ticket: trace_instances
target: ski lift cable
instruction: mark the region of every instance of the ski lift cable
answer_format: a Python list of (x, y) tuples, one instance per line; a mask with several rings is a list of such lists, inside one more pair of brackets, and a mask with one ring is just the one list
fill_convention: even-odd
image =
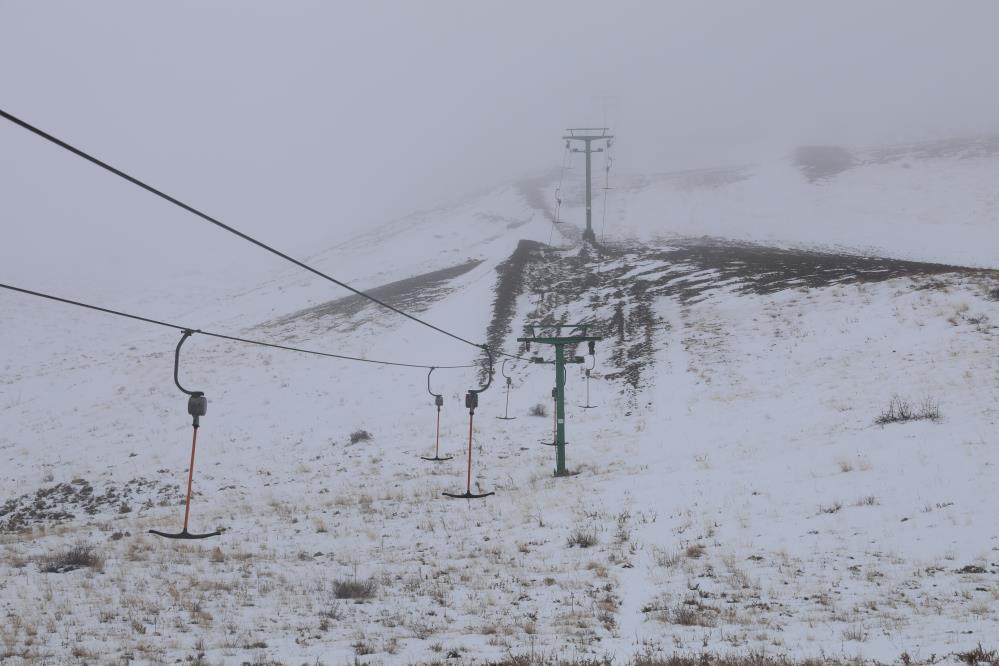
[(115, 310), (11, 285), (0, 283), (0, 288), (58, 302), (160, 326), (199, 334), (220, 339), (247, 344), (343, 360), (390, 366), (414, 368), (458, 369), (478, 367), (476, 364), (454, 365), (429, 365), (370, 359), (283, 345), (203, 330)]
[(610, 189), (609, 184), (609, 175), (613, 161), (611, 155), (612, 142), (608, 140), (604, 156), (605, 166), (605, 182), (602, 207), (601, 232), (601, 243), (605, 242), (605, 230), (608, 194)]
[(571, 151), (568, 139), (567, 141), (563, 153), (560, 175), (559, 184), (556, 190), (556, 207), (555, 222), (556, 224), (560, 222), (560, 209), (562, 202), (562, 190), (564, 182), (564, 177), (568, 161), (571, 156)]
[(562, 190), (567, 161), (571, 156), (569, 141), (566, 139), (566, 145), (563, 154), (559, 182), (555, 193), (556, 203), (555, 214), (552, 221), (548, 245), (550, 246), (553, 237), (553, 233), (556, 226), (560, 221), (560, 210), (562, 202)]
[(419, 318), (343, 282), (227, 224), (132, 176), (5, 111), (0, 108), (0, 116), (50, 142), (157, 196), (212, 224), (285, 260), (376, 304), (429, 328), (463, 343), (483, 349), (485, 345), (474, 342)]

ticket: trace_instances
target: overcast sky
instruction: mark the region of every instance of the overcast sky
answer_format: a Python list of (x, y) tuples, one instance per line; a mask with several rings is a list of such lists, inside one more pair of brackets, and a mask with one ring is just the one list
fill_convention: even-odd
[[(408, 1), (103, 1), (0, 0), (0, 106), (235, 225), (299, 254), (309, 252), (393, 216), (436, 205), (559, 165), (563, 127), (609, 123), (617, 135), (615, 166), (623, 171), (644, 172), (749, 161), (809, 142), (860, 145), (999, 131), (999, 93), (997, 86), (999, 3), (988, 0), (728, 1)], [(0, 245), (1, 279), (52, 288), (144, 282), (140, 269), (194, 270), (215, 261), (242, 268), (264, 258), (203, 224), (3, 121), (0, 125), (0, 217), (6, 237)]]

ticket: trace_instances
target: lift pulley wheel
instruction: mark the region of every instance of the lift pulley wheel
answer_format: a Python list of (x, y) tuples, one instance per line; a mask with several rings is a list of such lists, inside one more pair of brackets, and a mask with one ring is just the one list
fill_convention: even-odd
[(188, 404), (188, 413), (193, 417), (201, 417), (206, 415), (207, 411), (207, 399), (203, 393), (195, 392), (189, 397)]

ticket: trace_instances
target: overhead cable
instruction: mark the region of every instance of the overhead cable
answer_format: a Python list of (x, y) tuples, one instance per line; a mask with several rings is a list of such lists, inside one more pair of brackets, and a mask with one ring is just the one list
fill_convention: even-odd
[(128, 313), (11, 285), (0, 283), (0, 288), (58, 302), (164, 327), (195, 333), (219, 339), (282, 350), (350, 361), (389, 366), (428, 369), (456, 369), (478, 367), (474, 364), (458, 365), (429, 365), (370, 359), (295, 347), (234, 336), (200, 329)]
[(132, 176), (5, 111), (0, 108), (0, 116), (62, 148), (167, 201), (218, 227), (355, 294), (422, 325), (454, 339), (481, 349), (485, 346), (469, 340), (408, 313), (327, 274), (223, 222)]

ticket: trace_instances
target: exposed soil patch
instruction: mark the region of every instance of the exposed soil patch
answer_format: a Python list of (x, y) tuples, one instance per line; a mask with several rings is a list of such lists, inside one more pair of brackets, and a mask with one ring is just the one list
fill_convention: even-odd
[(794, 163), (805, 176), (811, 182), (834, 176), (852, 167), (855, 162), (854, 157), (844, 148), (833, 146), (801, 146), (795, 152), (793, 158)]
[(692, 300), (717, 287), (718, 282), (736, 283), (738, 292), (768, 294), (791, 288), (820, 288), (840, 284), (879, 282), (902, 277), (933, 276), (951, 274), (999, 277), (999, 272), (949, 265), (800, 249), (783, 249), (754, 244), (705, 238), (672, 241), (669, 248), (661, 251), (649, 250), (649, 254), (666, 262), (690, 266), (694, 272), (713, 271), (714, 277), (687, 276), (678, 294), (684, 300)]
[(909, 162), (930, 159), (967, 159), (992, 157), (999, 153), (999, 136), (979, 136), (933, 141), (910, 143), (852, 152), (837, 146), (804, 146), (797, 149), (792, 158), (793, 162), (811, 183), (835, 176), (856, 166), (901, 162), (907, 167)]
[[(940, 264), (800, 249), (782, 249), (749, 243), (703, 238), (671, 240), (658, 245), (632, 243), (598, 248), (584, 244), (578, 250), (562, 251), (524, 241), (511, 258), (501, 265), (493, 316), (489, 329), (489, 343), (499, 347), (508, 335), (521, 333), (511, 329), (517, 298), (527, 293), (534, 299), (523, 323), (566, 322), (570, 312), (579, 313), (579, 305), (585, 302), (591, 320), (612, 346), (606, 378), (624, 380), (626, 386), (638, 390), (655, 359), (657, 330), (669, 325), (656, 315), (654, 301), (666, 296), (689, 308), (718, 290), (765, 295), (788, 289), (815, 289), (841, 285), (878, 282), (899, 278), (912, 278), (911, 289), (942, 288), (946, 283), (942, 276), (999, 278), (999, 272)], [(607, 368), (607, 353), (601, 363)]]
[[(470, 260), (462, 264), (404, 279), (366, 290), (366, 293), (388, 304), (410, 313), (422, 312), (435, 302), (446, 296), (452, 289), (448, 283), (474, 269), (482, 260)], [(323, 332), (333, 330), (350, 332), (372, 321), (383, 318), (385, 313), (381, 307), (360, 295), (352, 295), (302, 310), (263, 324), (262, 328), (282, 328), (304, 322)]]
[(179, 486), (137, 477), (122, 485), (108, 484), (100, 494), (96, 492), (90, 482), (84, 479), (75, 479), (70, 482), (51, 485), (6, 501), (0, 508), (0, 533), (16, 532), (38, 525), (50, 526), (74, 520), (79, 516), (93, 516), (99, 513), (121, 514), (130, 512), (135, 508), (175, 503), (179, 492)]
[(499, 275), (495, 290), (496, 295), (493, 304), (493, 315), (487, 330), (487, 343), (493, 348), (502, 349), (507, 334), (511, 329), (511, 324), (516, 312), (516, 301), (524, 290), (524, 278), (528, 264), (540, 261), (546, 249), (543, 244), (528, 240), (521, 240), (513, 253), (508, 259), (497, 266), (497, 271)]

